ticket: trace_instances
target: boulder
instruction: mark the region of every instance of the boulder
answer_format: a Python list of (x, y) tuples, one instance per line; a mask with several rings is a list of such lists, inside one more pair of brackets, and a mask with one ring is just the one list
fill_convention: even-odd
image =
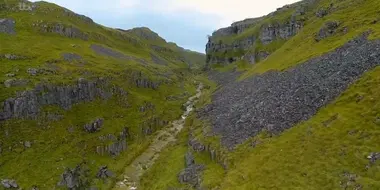
[(15, 180), (6, 179), (2, 179), (4, 180), (1, 180), (1, 185), (6, 189), (17, 189), (19, 187)]
[(106, 166), (101, 166), (96, 176), (96, 177), (101, 179), (105, 179), (109, 178), (114, 177), (114, 173), (107, 169), (109, 168)]
[(334, 35), (334, 34), (339, 26), (339, 22), (335, 21), (329, 21), (324, 24), (324, 25), (318, 32), (315, 36), (315, 40), (318, 42), (330, 36)]
[(190, 151), (188, 151), (185, 156), (185, 166), (188, 167), (193, 166), (191, 165), (195, 164), (195, 162), (194, 157)]
[(12, 19), (8, 19), (2, 18), (4, 19), (0, 19), (0, 33), (4, 33), (7, 34), (12, 35), (16, 34), (15, 28), (15, 24), (16, 22)]
[(9, 77), (15, 77), (17, 75), (13, 73), (8, 73), (4, 76)]
[(73, 169), (67, 168), (61, 176), (61, 181), (56, 185), (72, 190), (86, 189), (89, 185), (89, 179), (88, 181), (89, 174), (89, 170), (85, 168), (83, 164), (81, 164), (79, 165)]
[(38, 74), (39, 70), (35, 68), (28, 68), (27, 71), (28, 74), (32, 76), (36, 76)]
[(30, 141), (25, 141), (24, 143), (24, 147), (27, 148), (31, 148), (32, 144)]
[(98, 118), (100, 119), (97, 119), (94, 121), (90, 123), (85, 125), (84, 128), (87, 132), (92, 133), (94, 133), (100, 130), (102, 127), (104, 120), (103, 118)]
[(205, 168), (205, 166), (204, 165), (200, 165), (194, 164), (189, 167), (186, 168), (179, 173), (178, 177), (178, 181), (182, 184), (188, 184), (195, 188), (199, 187), (201, 183), (201, 174), (200, 174)]
[(28, 80), (24, 79), (9, 79), (5, 81), (4, 84), (6, 88), (17, 87), (22, 86), (26, 86), (29, 82)]

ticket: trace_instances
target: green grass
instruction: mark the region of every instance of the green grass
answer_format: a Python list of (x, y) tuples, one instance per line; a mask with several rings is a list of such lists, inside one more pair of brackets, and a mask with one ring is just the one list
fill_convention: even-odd
[[(220, 146), (220, 140), (218, 136), (209, 137), (203, 134), (212, 125), (207, 121), (201, 121), (194, 119), (193, 124), (196, 128), (197, 138), (206, 144), (210, 144), (221, 153), (223, 157), (228, 159), (228, 169), (224, 175), (217, 172), (202, 176), (204, 181), (211, 184), (210, 188), (227, 189), (327, 189), (345, 189), (340, 185), (348, 182), (348, 178), (344, 176), (345, 173), (356, 174), (357, 178), (346, 189), (355, 189), (355, 185), (361, 185), (363, 189), (380, 189), (380, 163), (378, 162), (366, 170), (368, 162), (367, 156), (372, 152), (379, 152), (379, 124), (377, 120), (380, 107), (377, 102), (379, 94), (380, 68), (376, 68), (366, 74), (331, 104), (323, 108), (312, 118), (299, 124), (277, 136), (271, 137), (264, 132), (240, 145), (230, 153)], [(246, 72), (241, 76), (240, 80), (272, 70), (282, 71), (313, 58), (334, 50), (364, 32), (371, 30), (370, 40), (380, 38), (380, 24), (371, 24), (375, 20), (379, 21), (378, 11), (380, 7), (379, 1), (373, 0), (358, 1), (358, 0), (339, 1), (321, 0), (316, 6), (309, 9), (304, 17), (306, 20), (304, 28), (295, 36), (288, 40), (277, 40), (270, 44), (264, 45), (258, 42), (246, 53), (262, 51), (267, 51), (272, 53), (267, 59), (263, 60), (248, 68)], [(336, 34), (319, 42), (315, 41), (314, 36), (323, 25), (330, 20), (336, 20), (341, 23)], [(236, 40), (258, 34), (260, 24), (247, 30), (239, 36), (233, 36), (222, 39), (224, 43), (232, 43)], [(334, 11), (322, 19), (315, 16), (315, 11), (322, 7), (328, 7), (330, 3), (334, 4)], [(236, 68), (236, 62), (229, 65), (213, 65), (213, 69), (222, 72), (231, 71)], [(338, 117), (325, 127), (324, 123), (336, 116)], [(349, 30), (346, 34), (342, 31), (345, 27)], [(287, 18), (286, 12), (282, 18)], [(211, 167), (215, 164), (208, 163)], [(359, 97), (364, 97), (361, 101)], [(253, 148), (252, 144), (256, 144)]]
[[(109, 28), (93, 23), (88, 23), (78, 17), (65, 15), (63, 8), (53, 4), (39, 1), (37, 10), (33, 13), (21, 11), (0, 10), (0, 18), (15, 18), (17, 35), (10, 36), (5, 34), (0, 34), (0, 54), (14, 54), (27, 57), (27, 60), (0, 60), (0, 83), (11, 78), (5, 74), (14, 73), (17, 79), (26, 79), (30, 81), (27, 86), (6, 88), (0, 84), (0, 101), (15, 96), (17, 92), (32, 89), (39, 83), (46, 83), (65, 86), (74, 84), (77, 79), (81, 77), (91, 80), (101, 77), (106, 78), (111, 85), (115, 85), (127, 91), (129, 96), (125, 99), (119, 99), (115, 96), (109, 100), (99, 100), (75, 105), (68, 111), (55, 106), (47, 106), (43, 108), (43, 113), (52, 113), (62, 115), (64, 119), (57, 121), (50, 121), (41, 117), (36, 120), (29, 120), (13, 119), (0, 123), (0, 145), (2, 149), (0, 160), (0, 179), (7, 178), (15, 179), (22, 188), (27, 189), (35, 185), (42, 189), (53, 189), (60, 180), (60, 176), (66, 167), (73, 167), (82, 162), (86, 162), (91, 172), (89, 177), (92, 185), (102, 189), (110, 189), (116, 179), (111, 179), (107, 182), (95, 179), (95, 175), (101, 165), (106, 165), (119, 176), (125, 167), (149, 145), (151, 137), (142, 134), (141, 125), (152, 118), (168, 121), (176, 119), (182, 114), (181, 105), (189, 98), (181, 96), (187, 91), (189, 96), (195, 93), (197, 76), (202, 66), (205, 55), (185, 50), (156, 36), (158, 40), (147, 40), (130, 31), (121, 31)], [(128, 150), (116, 157), (95, 155), (96, 146), (103, 145), (98, 136), (111, 134), (118, 135), (125, 126), (129, 128), (131, 136), (128, 140)], [(52, 33), (42, 33), (34, 23), (50, 25), (60, 23), (66, 26), (74, 26), (90, 36), (88, 41), (74, 38), (69, 38)], [(97, 44), (107, 47), (124, 54), (146, 60), (149, 64), (145, 65), (131, 60), (124, 60), (98, 55), (89, 47), (93, 44)], [(140, 88), (136, 87), (133, 80), (133, 75), (142, 71), (144, 78), (162, 83), (157, 90)], [(85, 133), (82, 126), (98, 118), (105, 118), (104, 125), (100, 132), (93, 134)], [(75, 53), (83, 57), (84, 63), (75, 62), (71, 63), (62, 60), (62, 53)], [(40, 74), (31, 77), (27, 72), (27, 68), (49, 69), (55, 72), (51, 74)], [(151, 61), (150, 53), (168, 60), (168, 65), (164, 66), (155, 64)], [(140, 114), (139, 109), (146, 101), (155, 105), (155, 110)], [(150, 48), (152, 44), (168, 48), (169, 52), (157, 52)], [(32, 141), (32, 147), (26, 150), (19, 142)], [(0, 3), (0, 7), (5, 3), (9, 5), (19, 3), (15, 0), (8, 0)], [(175, 101), (167, 101), (165, 97), (174, 96), (182, 97)], [(56, 63), (48, 64), (48, 60), (60, 60)], [(152, 31), (147, 30), (145, 34), (155, 36)], [(69, 128), (73, 128), (75, 132), (69, 132)], [(179, 60), (185, 56), (184, 62)], [(188, 66), (191, 61), (192, 67)]]
[[(370, 37), (372, 39), (376, 39), (380, 37), (380, 24), (371, 24), (372, 21), (379, 19), (377, 12), (380, 7), (380, 3), (375, 0), (367, 0), (364, 2), (354, 0), (348, 1), (333, 1), (334, 5), (339, 9), (323, 18), (311, 17), (307, 22), (304, 28), (295, 36), (283, 44), (280, 49), (277, 50), (265, 60), (257, 64), (251, 69), (243, 75), (240, 79), (246, 78), (255, 74), (263, 73), (269, 70), (284, 70), (310, 59), (331, 51), (335, 49), (364, 32), (369, 30), (373, 31)], [(342, 23), (341, 24), (336, 34), (319, 42), (314, 41), (314, 36), (327, 20), (336, 20)], [(321, 1), (320, 6), (325, 6), (331, 1)], [(344, 26), (348, 28), (346, 35), (343, 31)]]
[[(253, 148), (247, 142), (230, 154), (236, 164), (228, 172), (221, 185), (221, 189), (340, 189), (340, 182), (345, 179), (341, 176), (346, 172), (358, 175), (356, 182), (362, 185), (364, 189), (380, 189), (380, 182), (380, 166), (378, 162), (366, 171), (366, 166), (369, 162), (367, 156), (372, 152), (380, 151), (379, 140), (379, 125), (376, 121), (380, 108), (376, 101), (379, 97), (379, 89), (372, 86), (380, 83), (380, 67), (374, 70), (368, 73), (361, 79), (353, 85), (333, 103), (322, 109), (313, 118), (298, 125), (278, 136), (270, 138), (256, 138), (262, 143)], [(339, 116), (326, 127), (323, 123), (337, 114)], [(357, 101), (359, 96), (363, 97), (362, 101)]]

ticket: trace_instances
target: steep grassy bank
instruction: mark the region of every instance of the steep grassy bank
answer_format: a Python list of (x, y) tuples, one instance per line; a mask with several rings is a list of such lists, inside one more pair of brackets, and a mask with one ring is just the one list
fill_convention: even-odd
[[(69, 168), (73, 169), (82, 163), (80, 174), (73, 172), (74, 185), (78, 188), (97, 187), (101, 189), (111, 188), (115, 179), (132, 160), (149, 145), (151, 136), (157, 130), (166, 126), (167, 122), (178, 118), (182, 112), (181, 107), (188, 97), (195, 93), (195, 80), (203, 63), (204, 55), (180, 48), (176, 44), (167, 42), (148, 28), (138, 28), (131, 30), (125, 30), (108, 28), (95, 23), (89, 18), (53, 4), (45, 2), (32, 3), (27, 1), (9, 0), (0, 2), (0, 39), (1, 43), (0, 48), (0, 100), (1, 104), (0, 119), (0, 179), (14, 179), (21, 188), (29, 189), (36, 185), (39, 189), (68, 188), (65, 184), (59, 188), (56, 184), (62, 180), (62, 174)], [(115, 174), (106, 179), (97, 177), (100, 166), (108, 166), (108, 170)], [(94, 131), (88, 131), (84, 126), (101, 127)], [(93, 122), (99, 120), (103, 121), (99, 126)]]

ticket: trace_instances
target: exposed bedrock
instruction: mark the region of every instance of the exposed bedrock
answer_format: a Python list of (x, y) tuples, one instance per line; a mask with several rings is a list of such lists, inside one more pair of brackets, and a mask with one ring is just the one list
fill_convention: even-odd
[(12, 118), (36, 118), (40, 112), (42, 106), (49, 105), (57, 105), (64, 109), (70, 109), (72, 105), (82, 102), (88, 102), (96, 99), (97, 98), (108, 99), (114, 94), (118, 94), (126, 96), (128, 94), (124, 90), (116, 87), (108, 88), (108, 84), (106, 80), (102, 79), (98, 79), (97, 81), (90, 81), (82, 78), (72, 85), (62, 85), (44, 84), (38, 85), (32, 90), (19, 92), (15, 97), (6, 99), (4, 102), (0, 103), (0, 121)]
[(232, 82), (227, 84), (213, 95), (213, 103), (205, 107), (200, 115), (206, 115), (212, 120), (213, 132), (222, 135), (222, 144), (231, 148), (264, 130), (273, 134), (277, 134), (295, 125), (301, 121), (308, 120), (322, 107), (326, 105), (337, 97), (353, 82), (357, 79), (365, 72), (380, 64), (380, 40), (371, 41), (367, 40), (368, 32), (355, 39), (350, 41), (334, 51), (313, 59), (282, 72), (270, 71), (261, 75), (254, 76), (240, 82)]

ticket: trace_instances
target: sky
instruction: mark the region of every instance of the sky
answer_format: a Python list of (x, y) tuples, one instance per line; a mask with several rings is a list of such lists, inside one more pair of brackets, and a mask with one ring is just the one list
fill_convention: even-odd
[(207, 35), (211, 35), (213, 31), (223, 27), (226, 27), (236, 21), (262, 16), (274, 11), (279, 7), (296, 2), (298, 0), (46, 0), (67, 8), (77, 13), (85, 15), (91, 18), (98, 23), (109, 27), (127, 29), (145, 26), (156, 32), (167, 41), (176, 42), (179, 46), (199, 52), (204, 52), (207, 41)]

